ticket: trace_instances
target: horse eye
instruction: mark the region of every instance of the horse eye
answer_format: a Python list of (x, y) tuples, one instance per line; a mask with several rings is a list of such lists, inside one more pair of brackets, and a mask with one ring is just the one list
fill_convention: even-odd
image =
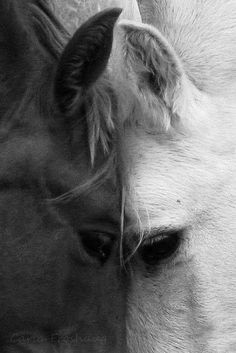
[(107, 235), (102, 233), (90, 232), (92, 233), (87, 233), (81, 234), (81, 241), (83, 246), (86, 251), (91, 257), (95, 258), (101, 262), (101, 263), (105, 263), (108, 259), (110, 255), (112, 250), (113, 240)]
[(181, 235), (179, 231), (175, 232), (171, 232), (160, 234), (150, 239), (144, 241), (139, 250), (142, 260), (148, 265), (152, 266), (157, 265), (160, 261), (168, 258), (175, 253), (179, 246), (180, 245)]

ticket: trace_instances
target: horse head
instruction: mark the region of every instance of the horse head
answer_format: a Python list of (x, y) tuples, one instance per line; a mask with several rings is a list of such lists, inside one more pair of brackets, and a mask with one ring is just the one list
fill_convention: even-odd
[(1, 129), (1, 186), (0, 207), (1, 261), (0, 270), (1, 292), (0, 338), (1, 350), (7, 352), (39, 351), (43, 352), (55, 350), (66, 352), (124, 352), (126, 348), (125, 333), (126, 281), (119, 264), (120, 206), (120, 179), (116, 164), (118, 153), (116, 124), (114, 117), (120, 113), (106, 69), (112, 47), (113, 29), (121, 11), (118, 7), (100, 13), (86, 22), (65, 45), (68, 35), (54, 17), (45, 1), (2, 1), (0, 14), (1, 30), (1, 44), (4, 49), (1, 53)]

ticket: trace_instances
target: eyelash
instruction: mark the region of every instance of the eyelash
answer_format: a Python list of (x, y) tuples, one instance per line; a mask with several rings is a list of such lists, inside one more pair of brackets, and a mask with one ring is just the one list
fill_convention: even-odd
[(151, 236), (150, 238), (144, 240), (142, 245), (151, 245), (155, 244), (160, 241), (166, 236), (164, 235), (166, 234), (162, 233), (155, 236)]
[(176, 254), (181, 244), (182, 236), (183, 231), (174, 231), (172, 232), (160, 233), (148, 239), (144, 240), (140, 248), (140, 255), (143, 261), (148, 265), (154, 266), (158, 264), (162, 261), (168, 259)]

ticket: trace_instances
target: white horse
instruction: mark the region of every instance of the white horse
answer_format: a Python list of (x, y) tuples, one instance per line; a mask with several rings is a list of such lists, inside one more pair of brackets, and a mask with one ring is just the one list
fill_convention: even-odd
[[(132, 82), (133, 89), (140, 101), (141, 109), (136, 110), (136, 115), (131, 115), (124, 140), (129, 170), (127, 174), (130, 189), (126, 199), (127, 213), (131, 217), (138, 216), (139, 225), (143, 233), (152, 236), (151, 244), (161, 242), (162, 236), (178, 234), (181, 239), (179, 248), (171, 253), (162, 261), (158, 261), (158, 246), (156, 265), (149, 273), (141, 260), (132, 266), (132, 283), (129, 295), (128, 336), (130, 353), (201, 353), (236, 353), (236, 277), (235, 264), (236, 242), (236, 52), (236, 2), (231, 0), (191, 0), (187, 1), (169, 0), (140, 1), (143, 18), (149, 25), (126, 21), (119, 25), (120, 45), (124, 49), (118, 59), (122, 75)], [(150, 245), (149, 254), (145, 252), (143, 260), (152, 262), (155, 258)]]
[[(133, 222), (129, 229), (134, 230), (137, 223), (142, 234), (150, 234), (152, 241), (143, 258), (132, 265), (132, 281), (129, 297), (129, 311), (127, 319), (129, 353), (231, 353), (236, 352), (236, 273), (235, 268), (236, 238), (236, 46), (236, 2), (232, 0), (145, 0), (139, 1), (143, 20), (150, 24), (141, 24), (136, 5), (127, 1), (125, 5), (137, 9), (123, 15), (136, 22), (123, 21), (119, 24), (116, 34), (116, 43), (110, 65), (118, 77), (128, 81), (141, 106), (132, 114), (138, 102), (128, 101), (126, 108), (126, 125), (124, 143), (126, 153), (128, 188), (126, 192), (126, 213)], [(159, 260), (158, 246), (155, 265), (155, 254), (151, 248), (171, 236), (182, 238), (177, 251), (175, 242), (169, 244), (166, 259)], [(152, 272), (148, 271), (143, 264), (151, 260)], [(124, 2), (116, 1), (117, 5), (123, 6)]]

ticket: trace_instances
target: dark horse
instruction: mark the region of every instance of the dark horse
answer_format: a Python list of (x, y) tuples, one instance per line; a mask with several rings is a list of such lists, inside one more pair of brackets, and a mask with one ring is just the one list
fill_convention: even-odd
[(35, 352), (39, 353), (54, 352), (126, 352), (125, 319), (126, 285), (124, 276), (120, 268), (119, 250), (121, 206), (120, 178), (116, 164), (119, 154), (119, 145), (115, 143), (119, 129), (115, 125), (115, 118), (120, 112), (106, 68), (112, 47), (113, 27), (122, 10), (116, 8), (99, 13), (83, 25), (71, 39), (52, 13), (46, 0), (0, 0), (0, 114), (1, 118), (0, 133), (1, 144), (0, 151), (0, 236), (1, 242), (0, 283), (0, 351), (6, 353)]

